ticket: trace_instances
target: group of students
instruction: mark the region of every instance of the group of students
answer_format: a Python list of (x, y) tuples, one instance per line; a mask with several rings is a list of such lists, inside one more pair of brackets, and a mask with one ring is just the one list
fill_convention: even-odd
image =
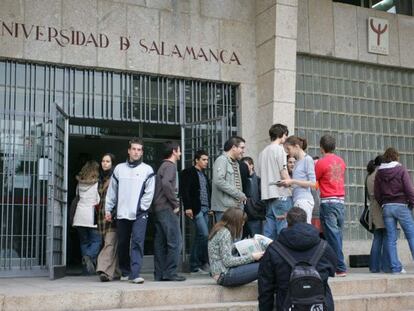
[(76, 228), (80, 242), (83, 270), (85, 274), (98, 274), (101, 281), (110, 281), (118, 278), (122, 281), (128, 281), (139, 285), (145, 281), (140, 275), (144, 252), (144, 244), (149, 213), (151, 208), (155, 226), (154, 239), (154, 277), (156, 281), (184, 281), (185, 277), (178, 275), (177, 270), (181, 246), (181, 234), (179, 224), (179, 203), (176, 179), (176, 164), (181, 155), (180, 147), (177, 143), (169, 141), (165, 143), (163, 153), (164, 159), (156, 175), (151, 167), (143, 162), (144, 143), (139, 139), (131, 139), (129, 143), (127, 160), (115, 166), (115, 157), (111, 154), (105, 154), (102, 158), (100, 167), (95, 161), (88, 161), (83, 167), (77, 177), (78, 184), (76, 190), (77, 197), (71, 207), (71, 218), (72, 226)]
[[(142, 140), (134, 139), (129, 142), (127, 161), (114, 167), (115, 160), (113, 154), (104, 154), (100, 166), (94, 161), (87, 162), (77, 177), (78, 183), (77, 190), (78, 200), (73, 215), (73, 225), (78, 230), (81, 246), (82, 260), (85, 272), (98, 274), (101, 281), (109, 281), (116, 278), (142, 284), (144, 280), (140, 275), (146, 229), (150, 208), (155, 226), (154, 239), (154, 281), (184, 281), (185, 277), (177, 273), (182, 241), (179, 220), (181, 198), (185, 215), (192, 220), (196, 232), (191, 251), (191, 272), (211, 275), (219, 285), (238, 286), (259, 278), (259, 306), (268, 311), (271, 294), (286, 295), (288, 278), (286, 263), (272, 243), (266, 253), (258, 252), (244, 257), (234, 252), (234, 243), (244, 237), (260, 233), (285, 246), (292, 255), (303, 259), (312, 254), (320, 243), (319, 232), (310, 224), (314, 205), (312, 188), (320, 191), (320, 220), (328, 246), (316, 267), (326, 285), (326, 291), (330, 294), (327, 282), (329, 276), (346, 276), (346, 267), (342, 250), (342, 228), (344, 221), (344, 174), (346, 166), (342, 158), (335, 154), (335, 139), (328, 134), (320, 138), (321, 158), (316, 163), (306, 152), (307, 144), (305, 139), (295, 136), (288, 136), (287, 126), (276, 124), (269, 129), (271, 143), (260, 152), (256, 170), (251, 157), (243, 157), (246, 143), (242, 137), (234, 136), (224, 143), (224, 152), (214, 161), (211, 184), (205, 172), (209, 162), (208, 154), (202, 150), (196, 152), (193, 166), (177, 173), (177, 163), (181, 155), (180, 146), (174, 142), (164, 142), (164, 160), (156, 174), (150, 166), (142, 162), (144, 147)], [(398, 153), (390, 147), (380, 160), (376, 159), (374, 167), (367, 179), (372, 211), (372, 224), (375, 228), (371, 261), (376, 263), (372, 264), (371, 271), (389, 270), (395, 273), (404, 272), (396, 252), (396, 221), (400, 222), (407, 237), (411, 250), (414, 255), (414, 222), (407, 207), (408, 202), (414, 206), (414, 193), (408, 173), (398, 162)], [(293, 169), (289, 175), (287, 164), (287, 155), (296, 159)], [(374, 208), (382, 207), (383, 224), (379, 223)], [(214, 215), (215, 225), (209, 230), (209, 215)], [(389, 258), (389, 262), (378, 258)]]
[(370, 202), (370, 211), (369, 224), (370, 228), (373, 232), (373, 240), (370, 255), (369, 270), (374, 273), (383, 272), (397, 274), (406, 273), (399, 259), (397, 249), (397, 241), (398, 237), (397, 224), (399, 223), (405, 234), (411, 253), (414, 259), (414, 222), (412, 212), (414, 205), (414, 187), (410, 176), (407, 170), (399, 161), (399, 154), (397, 150), (393, 148), (388, 148), (383, 155), (378, 156), (367, 164), (366, 193)]

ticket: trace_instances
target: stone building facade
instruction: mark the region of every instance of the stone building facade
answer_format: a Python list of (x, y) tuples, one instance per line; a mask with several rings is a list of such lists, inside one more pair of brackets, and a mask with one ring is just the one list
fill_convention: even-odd
[[(31, 274), (42, 273), (50, 266), (66, 266), (65, 250), (70, 234), (64, 221), (67, 202), (61, 202), (58, 208), (42, 185), (41, 163), (49, 167), (69, 165), (61, 170), (62, 184), (69, 184), (69, 197), (71, 185), (70, 177), (80, 156), (83, 144), (95, 144), (89, 139), (110, 137), (113, 147), (125, 137), (136, 134), (148, 140), (156, 154), (158, 142), (165, 138), (181, 139), (184, 149), (183, 167), (190, 164), (193, 151), (208, 141), (213, 156), (218, 153), (223, 139), (236, 132), (247, 139), (247, 154), (254, 158), (268, 142), (268, 128), (275, 123), (286, 123), (291, 131), (309, 139), (309, 154), (318, 155), (318, 139), (324, 133), (332, 133), (338, 139), (338, 151), (348, 163), (347, 182), (347, 208), (345, 236), (345, 253), (368, 253), (371, 238), (360, 227), (357, 220), (363, 204), (364, 169), (367, 161), (392, 144), (401, 151), (403, 161), (410, 170), (414, 170), (414, 60), (411, 56), (414, 45), (414, 18), (325, 0), (57, 0), (23, 1), (1, 0), (0, 5), (0, 114), (0, 150), (3, 168), (0, 207), (2, 218), (1, 240), (0, 275), (16, 275), (27, 265)], [(67, 115), (68, 139), (59, 141), (66, 155), (59, 161), (36, 151), (31, 160), (24, 157), (41, 139), (23, 126), (30, 119), (34, 128), (47, 121), (42, 113), (54, 119), (57, 109)], [(368, 20), (371, 16), (388, 21), (389, 55), (368, 53)], [(38, 204), (44, 205), (45, 229), (17, 230), (26, 226), (29, 221), (42, 222), (36, 212)], [(16, 202), (16, 196), (25, 197), (30, 192), (44, 191), (44, 196), (32, 196), (38, 201)], [(16, 217), (24, 219), (16, 225), (10, 216), (14, 207), (19, 205), (22, 211)], [(53, 228), (60, 232), (58, 249), (53, 248)], [(407, 246), (401, 245), (404, 255), (407, 259)], [(56, 212), (51, 220), (47, 215)]]

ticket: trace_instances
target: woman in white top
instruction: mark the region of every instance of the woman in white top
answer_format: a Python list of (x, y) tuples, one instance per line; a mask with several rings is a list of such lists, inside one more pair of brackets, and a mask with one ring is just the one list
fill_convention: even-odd
[(95, 206), (99, 204), (100, 198), (98, 190), (99, 164), (95, 161), (88, 161), (82, 168), (76, 178), (78, 182), (76, 192), (79, 197), (79, 200), (76, 209), (73, 222), (73, 227), (76, 227), (79, 236), (82, 259), (83, 271), (84, 274), (95, 274), (96, 259), (100, 250), (101, 244), (101, 236), (98, 231), (95, 219)]
[(289, 155), (295, 157), (296, 161), (292, 174), (292, 179), (282, 180), (281, 183), (284, 186), (292, 186), (293, 198), (293, 202), (294, 206), (302, 208), (307, 213), (307, 222), (311, 223), (313, 207), (314, 207), (314, 200), (310, 189), (316, 187), (316, 179), (313, 159), (305, 151), (307, 147), (307, 140), (296, 136), (290, 136), (285, 141), (284, 145)]

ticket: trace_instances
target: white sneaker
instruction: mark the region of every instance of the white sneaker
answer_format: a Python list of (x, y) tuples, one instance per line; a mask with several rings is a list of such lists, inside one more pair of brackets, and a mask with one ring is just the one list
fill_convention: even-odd
[(145, 278), (139, 277), (137, 278), (136, 278), (132, 280), (130, 280), (130, 282), (136, 284), (140, 284), (144, 283), (145, 280), (143, 279)]
[(129, 277), (127, 276), (121, 276), (120, 279), (120, 281), (128, 281), (129, 279)]
[(393, 272), (391, 273), (395, 275), (402, 274), (406, 274), (407, 272), (403, 267), (402, 270), (399, 272)]

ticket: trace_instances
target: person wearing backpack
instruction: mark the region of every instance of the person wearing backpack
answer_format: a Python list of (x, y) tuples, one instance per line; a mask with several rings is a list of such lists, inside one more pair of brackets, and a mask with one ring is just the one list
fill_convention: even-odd
[[(280, 232), (279, 238), (269, 246), (260, 262), (258, 275), (259, 301), (259, 310), (264, 311), (274, 310), (275, 298), (276, 294), (276, 311), (299, 310), (306, 310), (331, 311), (335, 309), (332, 295), (328, 282), (328, 277), (334, 277), (337, 266), (337, 257), (334, 251), (325, 241), (320, 239), (318, 230), (313, 226), (306, 223), (307, 219), (306, 211), (298, 207), (293, 207), (287, 214), (288, 227)], [(287, 256), (295, 263), (288, 263)]]

